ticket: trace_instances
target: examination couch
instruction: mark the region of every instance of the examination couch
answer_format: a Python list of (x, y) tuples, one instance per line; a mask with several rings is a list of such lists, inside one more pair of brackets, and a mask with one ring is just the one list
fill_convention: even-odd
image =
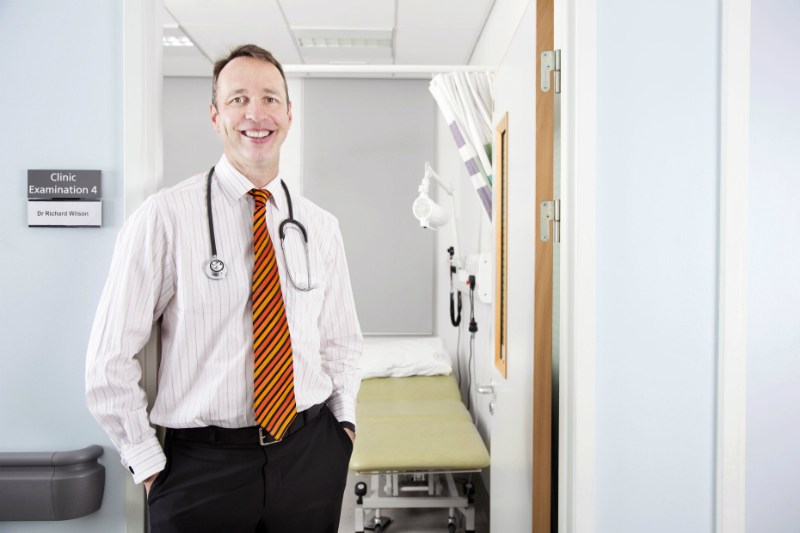
[[(461, 400), (455, 376), (452, 372), (448, 375), (394, 377), (363, 379), (358, 396), (356, 414), (358, 433), (349, 468), (361, 476), (368, 476), (371, 483), (360, 482), (356, 484), (357, 505), (355, 512), (355, 532), (368, 530), (379, 531), (385, 528), (388, 520), (383, 511), (394, 508), (448, 508), (447, 529), (452, 532), (456, 530), (456, 510), (462, 515), (466, 532), (474, 531), (475, 513), (473, 502), (474, 489), (469, 481), (470, 475), (490, 465), (489, 454), (467, 410)], [(372, 352), (393, 346), (390, 340), (382, 340), (377, 348), (373, 345)], [(439, 342), (443, 348), (441, 339), (429, 338), (422, 342)], [(464, 481), (457, 483), (454, 475), (460, 474)], [(405, 339), (401, 342), (413, 349), (412, 343)]]

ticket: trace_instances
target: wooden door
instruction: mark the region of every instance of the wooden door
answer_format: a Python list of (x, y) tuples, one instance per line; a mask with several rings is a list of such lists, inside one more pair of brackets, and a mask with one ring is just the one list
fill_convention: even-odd
[(552, 512), (552, 498), (557, 497), (553, 491), (552, 398), (553, 254), (553, 238), (545, 242), (541, 238), (541, 218), (538, 214), (542, 202), (553, 200), (553, 169), (554, 87), (547, 92), (541, 91), (541, 52), (554, 50), (554, 0), (537, 0), (536, 5), (537, 34), (536, 39), (536, 82), (535, 91), (536, 119), (535, 204), (536, 208), (534, 313), (533, 442), (532, 531), (536, 533), (549, 532), (557, 514)]

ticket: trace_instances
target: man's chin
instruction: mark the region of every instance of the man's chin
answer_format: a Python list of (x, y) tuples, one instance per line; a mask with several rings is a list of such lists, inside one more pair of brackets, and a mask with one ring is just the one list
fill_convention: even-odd
[(271, 150), (268, 151), (264, 150), (245, 150), (237, 154), (242, 163), (251, 166), (267, 166), (276, 158), (274, 158)]

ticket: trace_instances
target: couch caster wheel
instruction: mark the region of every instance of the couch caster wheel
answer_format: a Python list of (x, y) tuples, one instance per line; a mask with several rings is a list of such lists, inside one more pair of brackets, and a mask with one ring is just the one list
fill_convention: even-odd
[(385, 531), (387, 527), (391, 521), (388, 517), (379, 517), (371, 519), (372, 525), (365, 526), (365, 530), (373, 531), (376, 533)]

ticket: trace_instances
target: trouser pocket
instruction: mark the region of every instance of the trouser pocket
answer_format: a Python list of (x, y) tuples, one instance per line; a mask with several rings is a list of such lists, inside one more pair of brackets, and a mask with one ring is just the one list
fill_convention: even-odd
[(164, 446), (164, 453), (166, 457), (166, 463), (164, 468), (158, 475), (151, 486), (147, 496), (148, 505), (153, 501), (154, 497), (161, 489), (165, 483), (172, 465), (172, 455), (171, 451), (172, 445), (172, 433), (170, 429), (167, 429)]

